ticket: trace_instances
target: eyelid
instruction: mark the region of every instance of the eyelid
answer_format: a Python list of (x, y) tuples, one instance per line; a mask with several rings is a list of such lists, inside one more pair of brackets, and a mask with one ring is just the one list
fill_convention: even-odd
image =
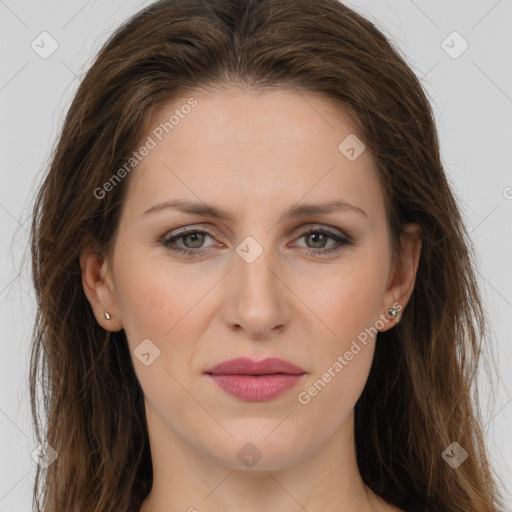
[(189, 234), (198, 232), (207, 234), (211, 236), (214, 235), (220, 237), (221, 235), (215, 228), (211, 227), (204, 227), (200, 225), (191, 225), (193, 226), (188, 226), (174, 230), (169, 231), (164, 234), (161, 238), (163, 240), (167, 240), (171, 238), (178, 238)]
[(213, 227), (193, 226), (189, 228), (184, 228), (184, 232), (186, 233), (191, 231), (194, 232), (202, 232), (220, 237), (222, 236), (221, 233), (214, 228)]
[[(214, 227), (210, 226), (207, 227), (200, 225), (193, 225), (182, 228), (178, 228), (178, 230), (173, 230), (166, 233), (160, 238), (163, 240), (167, 240), (171, 238), (178, 238), (182, 236), (185, 236), (190, 233), (203, 232), (211, 236), (214, 235), (221, 238), (221, 235)], [(298, 236), (302, 236), (312, 231), (321, 230), (348, 241), (351, 241), (351, 237), (347, 234), (339, 229), (329, 225), (314, 223), (310, 223), (300, 227), (297, 233)]]
[[(200, 226), (194, 225), (196, 226), (188, 226), (184, 228), (168, 232), (161, 237), (160, 237), (158, 241), (165, 246), (170, 248), (171, 243), (175, 243), (179, 240), (184, 238), (190, 234), (198, 233), (214, 238), (213, 234), (218, 237), (220, 236), (216, 230), (212, 228), (204, 228)], [(198, 248), (197, 250), (191, 249), (194, 252), (198, 252), (206, 250), (206, 248)], [(186, 251), (190, 249), (177, 248), (177, 251), (180, 252), (180, 250)]]
[(314, 224), (309, 224), (300, 228), (299, 233), (301, 235), (314, 231), (321, 230), (344, 239), (350, 240), (350, 237), (344, 232), (332, 226), (324, 224), (320, 224), (312, 223)]

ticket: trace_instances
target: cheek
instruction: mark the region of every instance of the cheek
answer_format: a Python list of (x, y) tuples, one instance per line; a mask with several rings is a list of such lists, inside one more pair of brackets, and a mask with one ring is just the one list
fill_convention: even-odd
[(318, 426), (319, 420), (324, 430), (332, 434), (348, 416), (355, 405), (365, 386), (371, 367), (374, 354), (376, 332), (371, 328), (375, 323), (372, 311), (377, 308), (376, 291), (371, 286), (364, 288), (360, 286), (361, 282), (357, 280), (338, 283), (344, 286), (341, 291), (329, 290), (332, 301), (324, 304), (323, 319), (334, 333), (330, 333), (319, 339), (315, 353), (315, 370), (297, 393), (297, 400), (306, 417), (319, 418), (310, 420), (313, 427)]
[[(189, 400), (178, 382), (188, 389), (192, 386), (197, 369), (194, 365), (197, 354), (201, 352), (204, 337), (202, 335), (216, 309), (211, 306), (211, 290), (219, 280), (219, 276), (199, 270), (195, 265), (178, 267), (161, 258), (157, 261), (143, 255), (139, 258), (134, 252), (130, 257), (119, 262), (117, 266), (119, 284), (116, 288), (122, 318), (137, 376), (148, 397), (156, 397), (165, 390), (161, 403), (176, 402), (174, 407), (182, 400)], [(152, 343), (144, 342), (158, 355), (150, 365), (145, 367), (137, 357), (143, 340), (148, 340)], [(154, 398), (155, 403), (160, 399)]]
[[(190, 387), (190, 364), (197, 349), (193, 341), (200, 328), (197, 321), (205, 313), (202, 300), (212, 285), (201, 279), (194, 279), (191, 275), (160, 262), (139, 264), (135, 254), (116, 265), (118, 284), (116, 290), (120, 310), (136, 374), (147, 400), (165, 416), (167, 410), (186, 410), (190, 405), (190, 396), (183, 390)], [(149, 353), (150, 364), (145, 365), (137, 354)], [(181, 419), (185, 421), (189, 413), (189, 410)], [(143, 346), (147, 348), (143, 351), (138, 348)]]
[(303, 299), (318, 321), (320, 335), (325, 337), (326, 341), (333, 340), (329, 344), (338, 350), (350, 345), (350, 340), (366, 329), (373, 326), (380, 317), (386, 277), (385, 258), (377, 258), (371, 251), (354, 251), (338, 264), (327, 267), (310, 278), (306, 279), (298, 278), (294, 284), (294, 292)]
[(190, 325), (190, 316), (194, 316), (196, 310), (216, 281), (196, 268), (176, 267), (164, 259), (155, 261), (143, 255), (132, 254), (129, 259), (120, 262), (117, 266), (118, 273), (116, 291), (121, 314), (127, 331), (135, 337), (153, 337), (163, 343), (175, 337), (175, 333)]
[(330, 272), (331, 278), (319, 280), (325, 284), (308, 297), (308, 304), (322, 320), (322, 335), (315, 350), (315, 371), (301, 389), (303, 393), (297, 400), (308, 410), (330, 410), (330, 416), (324, 420), (333, 428), (348, 414), (359, 397), (366, 383), (373, 359), (375, 345), (376, 323), (379, 317), (386, 276), (385, 259), (375, 257), (376, 252), (358, 252), (357, 258), (344, 260), (343, 268)]

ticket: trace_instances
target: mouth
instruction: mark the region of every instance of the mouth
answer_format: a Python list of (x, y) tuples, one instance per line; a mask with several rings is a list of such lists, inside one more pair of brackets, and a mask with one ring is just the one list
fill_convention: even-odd
[(291, 362), (275, 358), (268, 358), (260, 361), (256, 361), (248, 358), (238, 358), (223, 362), (206, 371), (205, 374), (215, 382), (225, 393), (245, 401), (258, 402), (270, 400), (284, 393), (297, 385), (306, 374), (304, 370)]
[(305, 370), (290, 362), (282, 359), (271, 357), (258, 361), (245, 357), (238, 358), (224, 361), (205, 371), (205, 373), (216, 375), (230, 375), (234, 374), (241, 375), (249, 375), (253, 376), (264, 375), (283, 374), (298, 375), (306, 373)]

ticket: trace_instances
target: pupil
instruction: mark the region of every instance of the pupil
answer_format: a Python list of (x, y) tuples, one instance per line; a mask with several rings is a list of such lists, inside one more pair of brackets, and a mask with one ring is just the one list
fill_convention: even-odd
[[(187, 238), (201, 237), (203, 236), (199, 233), (194, 233), (189, 235), (184, 239), (186, 240)], [(200, 240), (196, 240), (192, 242), (193, 244), (199, 242), (199, 244), (197, 245), (193, 245), (192, 248), (195, 248), (200, 247), (202, 241), (201, 238), (198, 239)], [(187, 245), (186, 243), (185, 245)]]
[[(320, 240), (320, 243), (325, 240), (322, 239), (325, 239), (325, 235), (321, 233), (314, 233), (308, 236), (312, 237), (310, 238), (314, 237), (318, 237), (321, 239), (316, 241), (314, 239), (313, 242), (314, 244), (319, 242)], [(321, 246), (322, 248), (322, 245)]]

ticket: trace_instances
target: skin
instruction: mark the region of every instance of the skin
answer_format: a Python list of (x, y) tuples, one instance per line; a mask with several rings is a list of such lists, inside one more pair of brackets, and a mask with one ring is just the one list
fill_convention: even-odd
[[(111, 259), (89, 248), (81, 254), (83, 286), (98, 322), (107, 330), (125, 329), (135, 369), (144, 393), (155, 483), (140, 512), (209, 511), (243, 510), (247, 512), (300, 511), (316, 512), (397, 511), (371, 492), (362, 481), (355, 459), (354, 406), (367, 380), (377, 340), (373, 335), (357, 354), (306, 405), (299, 402), (298, 393), (311, 387), (351, 346), (358, 334), (374, 325), (396, 301), (405, 309), (413, 288), (421, 249), (421, 230), (416, 224), (407, 225), (402, 247), (402, 265), (392, 264), (383, 192), (369, 150), (351, 162), (337, 149), (341, 141), (356, 132), (344, 110), (327, 97), (285, 91), (259, 92), (233, 87), (190, 95), (162, 110), (154, 126), (164, 121), (192, 95), (199, 103), (142, 161), (131, 175)], [(267, 402), (245, 402), (223, 392), (203, 372), (215, 364), (241, 355), (259, 359), (271, 356), (287, 359), (308, 372), (299, 386)], [(231, 211), (231, 221), (193, 215), (170, 209), (142, 215), (155, 204), (179, 198), (208, 203)], [(279, 220), (285, 210), (299, 203), (321, 203), (340, 198), (364, 210), (366, 216), (349, 210)], [(203, 252), (197, 257), (174, 253), (158, 240), (188, 225), (211, 233), (178, 239), (174, 246)], [(314, 251), (339, 245), (334, 239), (301, 234), (300, 227), (331, 230), (354, 241), (325, 256)], [(147, 367), (132, 352), (147, 338), (160, 349), (160, 355)], [(250, 235), (264, 251), (249, 264), (235, 249)], [(236, 454), (249, 441), (261, 452), (261, 459), (252, 467), (245, 466)], [(388, 320), (380, 331), (393, 328), (396, 320)]]

